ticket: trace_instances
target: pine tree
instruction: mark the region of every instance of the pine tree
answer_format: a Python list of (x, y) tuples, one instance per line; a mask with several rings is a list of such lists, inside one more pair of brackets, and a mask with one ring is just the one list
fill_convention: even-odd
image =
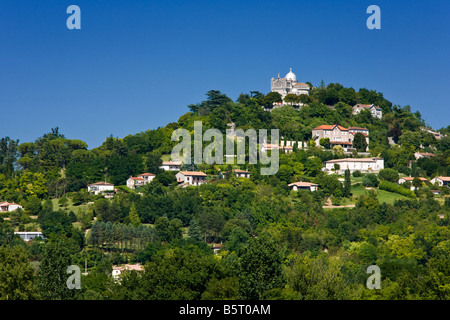
[(346, 170), (345, 171), (345, 179), (344, 183), (343, 196), (346, 197), (350, 197), (351, 195), (351, 185), (350, 170), (348, 169)]
[(141, 224), (141, 221), (139, 216), (137, 212), (135, 204), (133, 203), (130, 208), (129, 217), (129, 221), (132, 226), (137, 227)]
[(203, 238), (202, 233), (201, 235), (200, 229), (196, 220), (194, 219), (192, 219), (189, 225), (188, 234), (189, 238), (193, 239), (197, 241), (201, 241)]

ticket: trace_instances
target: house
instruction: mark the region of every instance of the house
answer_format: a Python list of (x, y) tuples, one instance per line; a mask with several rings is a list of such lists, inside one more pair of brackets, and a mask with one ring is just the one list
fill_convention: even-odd
[[(384, 169), (384, 158), (373, 157), (371, 158), (350, 158), (330, 160), (325, 162), (325, 166), (322, 170), (327, 171), (330, 173), (335, 172), (338, 174), (344, 174), (347, 169), (349, 169), (351, 173), (358, 171), (366, 173), (376, 173), (380, 171), (378, 170)], [(334, 170), (337, 165), (338, 169)]]
[(98, 194), (104, 195), (108, 197), (110, 197), (113, 192), (114, 194), (115, 188), (114, 190), (114, 185), (106, 182), (96, 182), (98, 183), (89, 184), (88, 187), (88, 192), (95, 195), (100, 195)]
[(308, 182), (296, 182), (288, 185), (291, 189), (292, 190), (296, 191), (300, 190), (317, 191), (318, 187), (318, 184), (316, 184)]
[[(412, 183), (414, 179), (414, 177), (402, 177), (398, 179), (398, 184), (402, 184), (406, 182), (408, 182)], [(423, 183), (427, 183), (428, 181), (428, 179), (422, 177), (418, 177), (419, 180)], [(415, 187), (413, 186), (410, 187), (411, 190), (415, 190)]]
[(207, 175), (206, 174), (202, 172), (192, 171), (181, 171), (176, 174), (177, 182), (183, 184), (184, 186), (187, 185), (195, 185), (197, 186), (206, 183), (206, 179)]
[(127, 187), (133, 189), (144, 185), (151, 182), (155, 177), (155, 175), (150, 173), (144, 173), (134, 177), (130, 176), (129, 180), (128, 178), (127, 181)]
[(441, 134), (441, 133), (434, 130), (430, 128), (422, 128), (422, 130), (427, 131), (427, 132), (432, 134), (435, 138), (435, 139), (439, 140), (443, 138), (444, 137), (446, 137), (446, 135)]
[(382, 118), (382, 109), (378, 106), (372, 105), (374, 104), (369, 105), (363, 104), (356, 104), (353, 108), (352, 114), (354, 115), (358, 114), (363, 110), (370, 110), (372, 117), (374, 117), (380, 119)]
[(350, 128), (346, 128), (336, 124), (332, 125), (322, 125), (313, 129), (312, 132), (312, 138), (315, 142), (318, 147), (320, 144), (320, 140), (328, 137), (330, 145), (339, 145), (343, 147), (346, 152), (353, 147), (354, 134), (361, 132), (366, 138), (367, 145), (369, 141), (368, 134), (369, 136), (369, 130), (365, 128), (354, 127)]
[(38, 237), (44, 239), (42, 232), (34, 231), (31, 231), (27, 232), (15, 232), (13, 233), (21, 236), (19, 237), (25, 241), (30, 241), (35, 238)]
[(135, 271), (139, 272), (144, 270), (144, 269), (141, 265), (137, 264), (133, 265), (131, 264), (127, 264), (124, 266), (113, 266), (113, 268), (112, 275), (115, 280), (118, 280), (121, 274), (125, 271)]
[(239, 178), (250, 178), (250, 172), (248, 171), (237, 169), (236, 168), (235, 173), (236, 177)]
[(417, 160), (424, 157), (426, 158), (430, 158), (436, 156), (432, 153), (427, 153), (415, 152), (414, 155), (416, 159)]
[(166, 171), (180, 171), (180, 170), (182, 163), (182, 162), (164, 161), (163, 161), (161, 166), (159, 167), (162, 169)]
[(0, 212), (9, 212), (14, 211), (20, 208), (21, 209), (23, 209), (23, 206), (20, 205), (13, 202), (13, 203), (6, 202), (2, 202), (1, 204), (0, 202)]
[(436, 177), (430, 180), (432, 181), (429, 181), (433, 184), (438, 184), (438, 186), (449, 186), (450, 184), (450, 177), (445, 177), (439, 176), (441, 177)]
[(442, 191), (440, 190), (431, 190), (431, 192), (435, 195), (441, 195), (442, 193)]

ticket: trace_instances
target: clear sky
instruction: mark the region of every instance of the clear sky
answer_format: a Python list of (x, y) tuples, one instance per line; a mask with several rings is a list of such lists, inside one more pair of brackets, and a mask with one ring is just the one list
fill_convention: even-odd
[[(285, 76), (291, 66), (301, 82), (311, 81), (316, 86), (324, 79), (325, 83), (337, 82), (347, 87), (375, 89), (396, 105), (410, 105), (413, 111), (419, 110), (427, 123), (436, 129), (450, 125), (450, 1), (362, 0), (283, 1), (209, 0), (202, 1), (98, 0), (0, 0), (0, 108), (1, 114), (0, 137), (8, 136), (21, 142), (30, 142), (57, 126), (66, 137), (86, 141), (91, 149), (99, 146), (109, 134), (119, 137), (167, 125), (188, 111), (187, 104), (202, 102), (208, 89), (220, 90), (235, 100), (241, 92), (255, 91), (270, 92), (270, 77)], [(373, 3), (381, 8), (381, 30), (368, 30), (366, 8)], [(81, 8), (81, 30), (67, 30), (67, 7), (74, 4)]]

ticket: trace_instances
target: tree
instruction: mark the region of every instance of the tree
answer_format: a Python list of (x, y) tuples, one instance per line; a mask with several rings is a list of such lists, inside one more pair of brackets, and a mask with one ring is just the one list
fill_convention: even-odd
[(322, 138), (319, 140), (319, 144), (325, 148), (328, 149), (330, 145), (330, 139), (328, 138)]
[(379, 182), (377, 176), (374, 174), (373, 173), (369, 173), (364, 176), (362, 182), (363, 186), (368, 187), (377, 187)]
[(346, 197), (350, 197), (351, 195), (351, 182), (350, 171), (351, 170), (347, 169), (345, 171), (345, 176), (343, 192), (343, 196)]
[(67, 208), (68, 206), (68, 198), (64, 196), (62, 197), (58, 200), (59, 207), (60, 206), (64, 208)]
[(141, 221), (139, 216), (137, 212), (135, 204), (133, 203), (130, 208), (129, 216), (128, 217), (129, 221), (132, 226), (137, 227), (141, 224)]
[(27, 213), (31, 215), (38, 215), (42, 209), (42, 204), (40, 199), (35, 195), (34, 195), (27, 198), (27, 201), (24, 207)]
[(43, 259), (40, 266), (37, 277), (37, 284), (41, 298), (48, 300), (69, 300), (74, 298), (77, 290), (71, 290), (67, 288), (67, 280), (69, 276), (67, 273), (67, 268), (72, 265), (71, 256), (72, 251), (67, 240), (60, 238), (58, 239), (52, 240), (46, 243), (43, 254)]
[(269, 92), (264, 98), (263, 100), (264, 106), (272, 108), (274, 103), (282, 102), (282, 98), (280, 94), (277, 92)]
[(30, 264), (28, 255), (26, 251), (23, 247), (16, 247), (12, 248), (6, 247), (0, 247), (0, 300), (29, 300), (37, 298), (36, 288), (34, 284), (34, 271), (32, 265)]
[(361, 133), (359, 132), (355, 134), (353, 141), (353, 147), (359, 152), (365, 152), (367, 148), (367, 144), (366, 137)]
[(157, 174), (163, 172), (163, 169), (160, 168), (162, 165), (161, 153), (154, 151), (146, 154), (145, 167), (148, 172), (156, 175)]
[(249, 300), (257, 300), (264, 299), (269, 290), (283, 287), (285, 282), (282, 271), (282, 257), (274, 241), (270, 239), (266, 234), (258, 238), (254, 238), (249, 241), (248, 247), (243, 250), (243, 253), (238, 262), (239, 278), (239, 284), (238, 291), (240, 299)]
[(391, 182), (397, 182), (399, 178), (399, 176), (398, 171), (390, 168), (386, 168), (379, 171), (378, 177), (382, 180), (385, 180)]

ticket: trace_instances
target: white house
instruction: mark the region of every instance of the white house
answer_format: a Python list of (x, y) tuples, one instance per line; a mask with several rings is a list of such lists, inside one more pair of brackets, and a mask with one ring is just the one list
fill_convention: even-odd
[(192, 171), (181, 171), (176, 174), (177, 182), (182, 184), (185, 185), (195, 185), (197, 186), (206, 183), (206, 179), (207, 175), (206, 174), (202, 172)]
[(19, 237), (25, 241), (31, 241), (33, 238), (38, 237), (44, 238), (42, 234), (42, 232), (34, 231), (31, 231), (27, 232), (14, 232), (14, 234), (21, 236)]
[(248, 171), (237, 169), (235, 169), (235, 174), (237, 178), (241, 178), (239, 177), (246, 178), (250, 178), (250, 172)]
[(432, 178), (430, 182), (433, 184), (437, 183), (439, 187), (440, 186), (449, 186), (450, 184), (450, 177), (446, 177), (440, 176), (438, 177)]
[(159, 167), (162, 169), (166, 171), (179, 171), (181, 167), (182, 163), (182, 162), (164, 161), (163, 161), (161, 166)]
[(93, 194), (96, 195), (100, 194), (104, 195), (108, 195), (114, 192), (114, 185), (106, 182), (101, 182), (103, 181), (91, 184), (88, 185), (88, 192)]
[(139, 187), (151, 182), (155, 177), (155, 175), (150, 173), (144, 173), (134, 177), (130, 176), (126, 183), (128, 188), (134, 189), (137, 187)]
[[(408, 182), (412, 183), (414, 179), (414, 177), (402, 177), (398, 179), (398, 184), (402, 184), (406, 182)], [(429, 180), (423, 177), (418, 177), (419, 180), (423, 183), (429, 182), (427, 181)], [(410, 187), (411, 190), (415, 190), (415, 187), (413, 186)]]
[(133, 265), (129, 264), (124, 265), (126, 266), (113, 266), (112, 275), (115, 280), (118, 280), (121, 274), (125, 271), (134, 271), (132, 270), (139, 272), (144, 270), (144, 269), (141, 265), (137, 264)]
[(427, 153), (415, 152), (414, 155), (416, 159), (416, 160), (424, 157), (428, 158), (436, 156), (432, 153)]
[(23, 209), (24, 208), (20, 205), (13, 202), (13, 203), (6, 202), (2, 202), (1, 204), (0, 202), (0, 212), (9, 212), (14, 211), (20, 208), (21, 209)]
[(292, 190), (296, 191), (300, 190), (317, 191), (318, 189), (318, 184), (316, 184), (308, 182), (296, 182), (288, 185), (291, 189)]
[(354, 115), (358, 114), (363, 110), (370, 110), (371, 113), (373, 117), (380, 119), (382, 118), (382, 109), (378, 106), (372, 105), (374, 104), (369, 105), (361, 104), (356, 104), (353, 108), (352, 114)]
[[(349, 169), (351, 174), (355, 171), (360, 171), (366, 173), (376, 173), (380, 171), (378, 170), (384, 169), (384, 158), (373, 157), (371, 158), (350, 158), (330, 160), (325, 162), (325, 166), (322, 170), (327, 171), (330, 173), (335, 172), (338, 174), (344, 174), (347, 169)], [(338, 170), (334, 170), (336, 165), (338, 165)]]

